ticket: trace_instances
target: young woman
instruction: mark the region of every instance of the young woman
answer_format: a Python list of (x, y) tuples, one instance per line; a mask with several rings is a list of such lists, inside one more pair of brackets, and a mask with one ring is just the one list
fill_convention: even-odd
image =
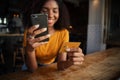
[[(61, 46), (64, 42), (69, 42), (69, 33), (67, 29), (67, 28), (70, 24), (69, 23), (69, 16), (65, 5), (62, 0), (38, 0), (37, 2), (32, 5), (32, 10), (28, 10), (27, 14), (28, 16), (27, 24), (30, 26), (27, 31), (26, 48), (26, 63), (28, 70), (33, 71), (35, 71), (38, 67), (40, 65), (47, 65), (52, 63), (55, 62), (56, 58), (57, 58), (58, 69), (61, 70), (65, 69), (72, 65), (82, 64), (83, 60), (84, 60), (84, 56), (81, 49), (79, 48), (73, 48), (68, 50), (70, 50), (68, 55), (69, 57), (69, 59), (66, 58), (66, 54), (62, 53), (59, 53)], [(48, 14), (48, 28), (49, 34), (44, 36), (41, 36), (37, 38), (35, 38), (35, 36), (47, 30), (45, 29), (47, 28), (39, 29), (37, 28), (41, 26), (39, 25), (35, 25), (31, 26), (30, 24), (31, 24), (29, 20), (31, 14), (33, 14), (34, 13), (43, 13)], [(45, 39), (48, 38), (49, 38), (49, 41), (47, 42), (39, 42)]]

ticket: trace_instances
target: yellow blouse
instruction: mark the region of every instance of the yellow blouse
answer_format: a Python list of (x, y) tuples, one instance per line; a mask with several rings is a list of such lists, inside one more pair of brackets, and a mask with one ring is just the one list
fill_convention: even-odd
[(53, 62), (54, 62), (54, 61), (56, 58), (59, 52), (61, 46), (63, 42), (68, 42), (69, 40), (69, 34), (68, 30), (64, 29), (65, 30), (57, 31), (49, 38), (49, 42), (48, 43), (36, 48), (36, 53), (35, 51), (36, 55), (36, 56), (38, 63), (43, 64), (49, 64)]

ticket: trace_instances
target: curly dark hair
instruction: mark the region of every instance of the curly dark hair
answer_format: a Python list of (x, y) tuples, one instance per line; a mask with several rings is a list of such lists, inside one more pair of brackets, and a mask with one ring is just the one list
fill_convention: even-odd
[[(70, 25), (70, 19), (68, 10), (66, 6), (62, 0), (55, 0), (57, 3), (59, 7), (59, 18), (57, 22), (55, 23), (54, 28), (56, 30), (61, 30), (69, 27)], [(24, 14), (25, 14), (24, 17), (24, 21), (23, 21), (25, 26), (29, 26), (27, 27), (31, 26), (31, 24), (30, 15), (34, 13), (40, 13), (41, 10), (43, 5), (49, 0), (33, 0), (33, 2), (30, 2), (32, 3), (28, 5)]]

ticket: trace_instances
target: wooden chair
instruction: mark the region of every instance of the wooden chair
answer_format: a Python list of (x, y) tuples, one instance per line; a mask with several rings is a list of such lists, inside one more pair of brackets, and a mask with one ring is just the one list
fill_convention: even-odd
[(16, 44), (15, 47), (13, 58), (13, 66), (15, 70), (17, 67), (23, 67), (21, 66), (25, 63), (24, 50), (23, 46), (21, 46), (18, 44)]
[(0, 55), (1, 63), (4, 64), (5, 64), (4, 58), (1, 47), (0, 49)]

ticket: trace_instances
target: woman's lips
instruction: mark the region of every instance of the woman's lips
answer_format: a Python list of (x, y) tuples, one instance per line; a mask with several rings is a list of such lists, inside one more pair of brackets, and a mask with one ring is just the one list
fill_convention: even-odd
[(53, 22), (53, 20), (48, 20), (48, 24), (52, 24)]

